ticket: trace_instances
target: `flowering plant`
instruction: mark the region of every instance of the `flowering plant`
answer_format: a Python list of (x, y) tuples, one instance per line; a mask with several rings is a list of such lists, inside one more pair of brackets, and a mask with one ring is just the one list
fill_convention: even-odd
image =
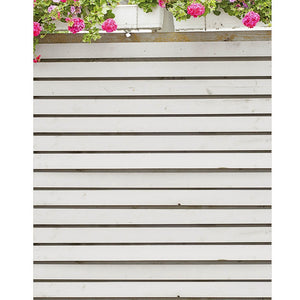
[(216, 15), (220, 15), (222, 10), (231, 16), (234, 16), (240, 19), (246, 18), (243, 24), (251, 28), (255, 26), (258, 20), (258, 16), (248, 12), (254, 12), (260, 16), (259, 20), (266, 24), (270, 24), (271, 20), (272, 4), (272, 0), (157, 0), (130, 0), (129, 3), (136, 4), (146, 12), (149, 12), (158, 5), (163, 8), (165, 8), (172, 13), (177, 21), (189, 19), (192, 17), (198, 17), (205, 16), (212, 11)]
[[(248, 12), (254, 12), (259, 15), (261, 21), (266, 24), (270, 24), (272, 15), (272, 0), (216, 0), (217, 6), (214, 12), (217, 16), (221, 13), (220, 9), (223, 9), (225, 13), (229, 14), (230, 16), (234, 16), (242, 20), (248, 14), (249, 17), (246, 17), (246, 19), (250, 19), (255, 21), (255, 15)], [(248, 23), (243, 22), (246, 27)], [(251, 25), (250, 23), (250, 28), (252, 28)], [(253, 15), (253, 18), (250, 16)]]
[[(114, 19), (113, 9), (119, 4), (120, 0), (34, 0), (33, 7), (33, 11), (34, 20), (33, 24), (34, 52), (39, 40), (49, 33), (54, 33), (56, 30), (56, 21), (66, 23), (66, 30), (74, 34), (84, 30), (83, 41), (88, 42), (99, 39), (101, 35), (99, 34), (100, 24), (103, 31), (110, 32), (117, 30), (117, 25)], [(166, 9), (171, 12), (178, 21), (205, 16), (211, 12), (217, 15), (221, 14), (221, 10), (230, 15), (242, 19), (243, 24), (249, 28), (253, 28), (260, 21), (267, 24), (271, 23), (272, 0), (128, 0), (129, 4), (136, 4), (146, 12), (151, 12), (154, 7), (159, 6)], [(34, 62), (40, 61), (40, 55), (34, 58)]]
[[(83, 30), (85, 31), (83, 38), (83, 42), (91, 42), (92, 40), (96, 40), (100, 38), (99, 25), (102, 24), (102, 29), (108, 32), (116, 31), (117, 25), (113, 19), (115, 17), (112, 10), (119, 2), (119, 0), (34, 0), (33, 7), (33, 14), (34, 22), (33, 24), (34, 52), (40, 38), (44, 38), (46, 34), (56, 32), (56, 26), (55, 21), (66, 23), (66, 30), (74, 34)], [(39, 62), (39, 56), (34, 59)]]

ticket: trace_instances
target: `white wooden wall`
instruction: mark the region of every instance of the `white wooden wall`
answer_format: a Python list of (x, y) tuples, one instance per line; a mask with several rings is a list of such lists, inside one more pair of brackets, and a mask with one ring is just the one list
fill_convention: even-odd
[(36, 299), (179, 299), (271, 299), (271, 209), (271, 150), (271, 84), (270, 41), (245, 41), (177, 42), (135, 42), (82, 44), (76, 43), (42, 44), (38, 50), (45, 61), (35, 65), (34, 100), (34, 149), (35, 153), (34, 206), (34, 261), (34, 293)]

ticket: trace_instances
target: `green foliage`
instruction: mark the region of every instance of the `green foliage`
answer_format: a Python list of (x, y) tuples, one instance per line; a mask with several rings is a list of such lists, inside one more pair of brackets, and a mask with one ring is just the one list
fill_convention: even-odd
[[(187, 12), (187, 7), (194, 2), (191, 0), (171, 0), (166, 2), (166, 9), (170, 11), (173, 15), (177, 21), (186, 20), (191, 18), (191, 17)], [(216, 7), (216, 1), (214, 0), (198, 0), (197, 3), (202, 3), (205, 7), (205, 12), (202, 16), (198, 16), (198, 18), (205, 16), (209, 13), (214, 11)]]
[(138, 7), (142, 8), (146, 13), (152, 12), (152, 9), (158, 5), (158, 1), (156, 0), (129, 0), (129, 4), (133, 4), (138, 5)]
[(215, 11), (215, 13), (220, 13), (220, 9), (223, 9), (224, 11), (225, 12), (231, 16), (234, 16), (240, 19), (244, 17), (246, 13), (252, 10), (259, 14), (260, 15), (260, 19), (263, 23), (267, 24), (271, 23), (272, 13), (272, 0), (235, 0), (237, 1), (230, 3), (232, 2), (224, 0), (222, 1), (217, 1), (217, 7)]
[[(88, 31), (83, 36), (83, 42), (90, 42), (100, 38), (99, 29), (99, 25), (103, 23), (107, 19), (115, 17), (111, 10), (118, 5), (120, 0), (78, 0), (80, 1), (68, 0), (65, 2), (60, 2), (56, 3), (51, 0), (37, 0), (34, 3), (33, 16), (34, 22), (39, 22), (43, 29), (39, 37), (34, 37), (33, 45), (34, 47), (34, 52), (40, 38), (44, 37), (50, 33), (54, 33), (56, 30), (55, 20), (65, 23), (66, 31), (68, 30), (68, 18), (80, 18), (84, 20), (85, 26), (84, 31)], [(72, 14), (71, 9), (72, 6), (79, 10), (76, 13)], [(52, 5), (56, 6), (53, 10), (49, 12), (48, 9)]]
[[(240, 19), (244, 17), (246, 13), (252, 10), (256, 12), (260, 15), (261, 21), (267, 24), (271, 23), (272, 7), (272, 0), (236, 0), (235, 2), (231, 2), (228, 0), (195, 0), (198, 3), (202, 3), (205, 7), (205, 14), (197, 18), (201, 18), (209, 13), (213, 13), (216, 15), (220, 15), (222, 10), (231, 16), (234, 16)], [(193, 1), (193, 0), (164, 0), (165, 5), (167, 10), (171, 12), (177, 21), (189, 19), (191, 16), (187, 14), (187, 8)], [(130, 4), (136, 4), (140, 7), (144, 9), (145, 12), (149, 12), (158, 5), (158, 0), (130, 0)]]

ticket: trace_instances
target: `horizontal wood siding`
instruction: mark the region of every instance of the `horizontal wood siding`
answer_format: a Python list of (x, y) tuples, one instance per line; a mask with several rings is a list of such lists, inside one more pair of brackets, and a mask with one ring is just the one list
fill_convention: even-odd
[(36, 49), (42, 54), (42, 62), (34, 65), (34, 295), (36, 300), (153, 299), (246, 299), (250, 300), (271, 299), (271, 43), (266, 33), (234, 33), (230, 35), (226, 33), (207, 33), (134, 35), (128, 40), (114, 34), (111, 40), (105, 34), (101, 42), (89, 44), (79, 43), (78, 37), (60, 36), (62, 43), (56, 43), (52, 36), (46, 38)]

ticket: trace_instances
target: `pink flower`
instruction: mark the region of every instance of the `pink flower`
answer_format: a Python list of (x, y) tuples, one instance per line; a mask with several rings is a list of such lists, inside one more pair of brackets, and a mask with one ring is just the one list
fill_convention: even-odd
[(205, 6), (199, 3), (195, 3), (195, 2), (193, 3), (187, 7), (187, 13), (192, 16), (196, 18), (198, 16), (200, 16), (204, 14), (205, 12)]
[(66, 3), (67, 0), (62, 0), (59, 2)]
[(38, 55), (37, 57), (33, 59), (34, 64), (35, 63), (40, 62), (41, 55)]
[(83, 30), (85, 28), (85, 24), (83, 19), (79, 18), (70, 19), (68, 18), (67, 17), (66, 21), (71, 21), (72, 23), (72, 25), (70, 26), (68, 26), (68, 30), (74, 34), (79, 32)]
[(242, 21), (244, 25), (250, 28), (252, 28), (256, 26), (256, 25), (260, 20), (260, 16), (259, 14), (254, 12), (255, 11), (249, 11), (245, 16)]
[(41, 24), (37, 22), (33, 22), (33, 34), (34, 36), (38, 36), (40, 33), (42, 29), (41, 25), (39, 25)]
[(112, 32), (116, 30), (117, 30), (117, 26), (116, 22), (112, 19), (111, 18), (106, 20), (105, 20), (102, 25), (102, 29), (107, 32)]
[(158, 3), (160, 7), (165, 8), (165, 4), (166, 5), (164, 1), (165, 0), (158, 0)]
[(53, 10), (58, 7), (55, 5), (50, 5), (48, 8), (48, 12), (51, 13), (52, 11)]

